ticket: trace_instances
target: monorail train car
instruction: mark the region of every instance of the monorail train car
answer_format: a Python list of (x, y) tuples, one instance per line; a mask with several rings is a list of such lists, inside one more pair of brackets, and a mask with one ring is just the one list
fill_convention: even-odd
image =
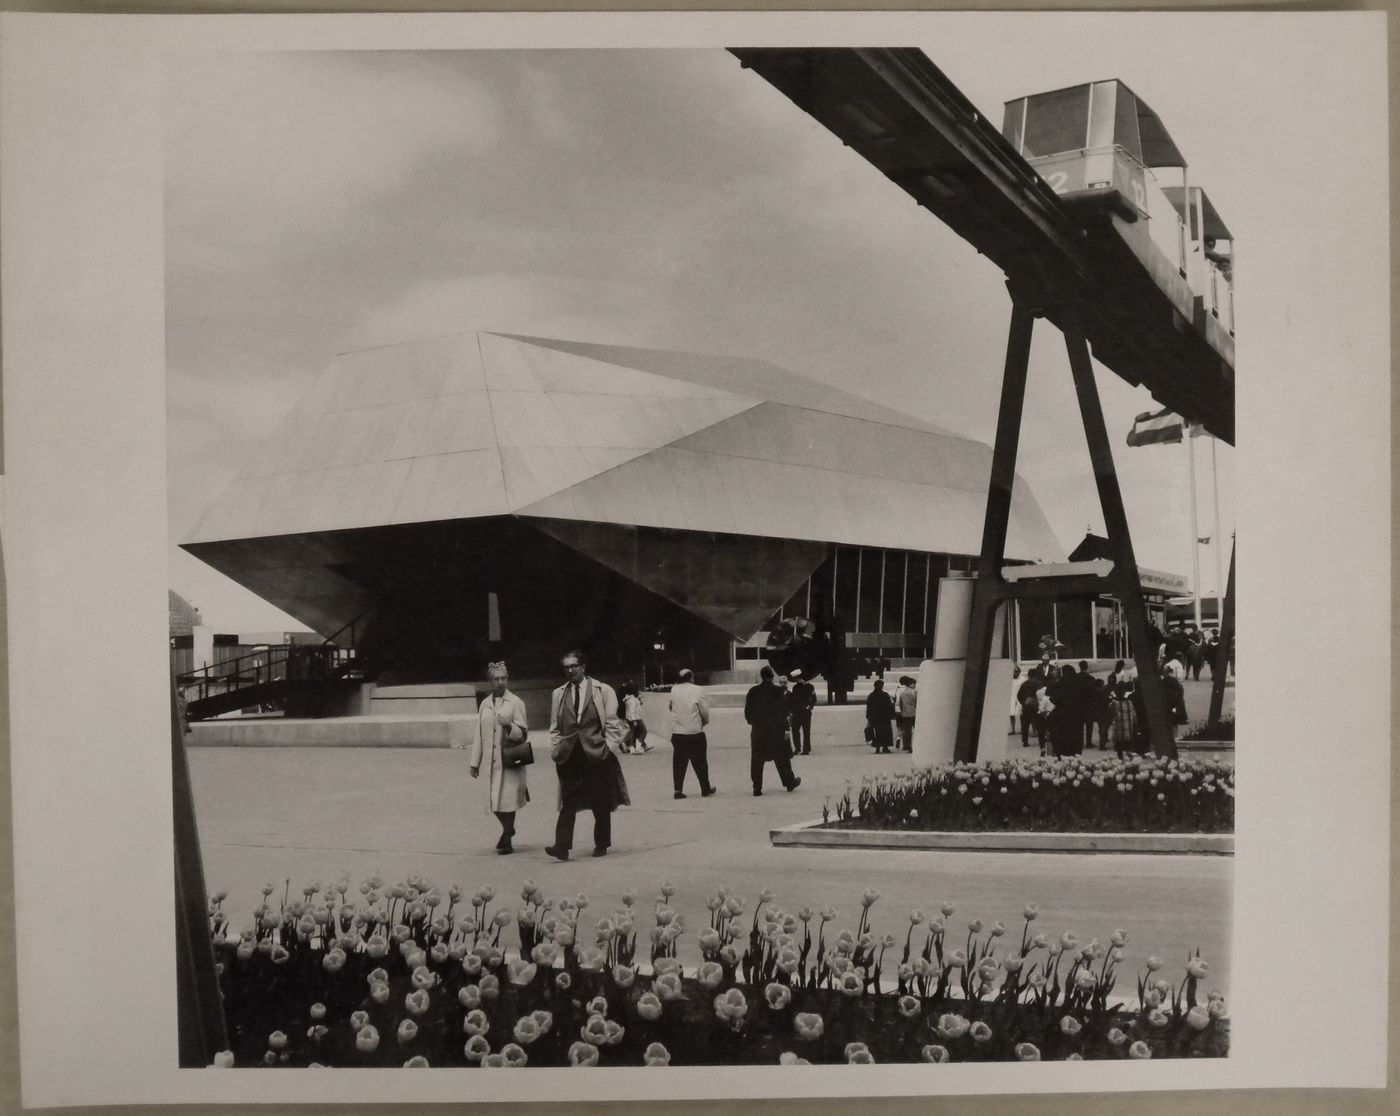
[(1233, 366), (1233, 237), (1203, 189), (1189, 184), (1187, 162), (1155, 112), (1123, 82), (1114, 78), (1013, 99), (1005, 104), (1001, 133), (1079, 219), (1090, 224), (1097, 218), (1125, 245), (1206, 341)]

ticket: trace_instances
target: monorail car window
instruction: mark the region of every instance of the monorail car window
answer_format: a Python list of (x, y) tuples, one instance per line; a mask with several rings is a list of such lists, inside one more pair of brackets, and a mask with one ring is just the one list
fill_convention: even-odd
[(1075, 87), (1041, 95), (1027, 100), (1023, 139), (1023, 156), (1029, 158), (1081, 149), (1086, 146), (1090, 87), (1085, 84)]
[(1115, 101), (1115, 142), (1140, 162), (1143, 160), (1136, 101), (1135, 97), (1120, 84)]

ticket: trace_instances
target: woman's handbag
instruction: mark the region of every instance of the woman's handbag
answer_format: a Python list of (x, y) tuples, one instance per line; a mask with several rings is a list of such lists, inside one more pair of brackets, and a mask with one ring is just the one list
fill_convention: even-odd
[(534, 757), (532, 747), (527, 735), (522, 733), (519, 740), (511, 740), (508, 735), (502, 742), (501, 746), (502, 764), (505, 769), (512, 769), (527, 766), (534, 763)]

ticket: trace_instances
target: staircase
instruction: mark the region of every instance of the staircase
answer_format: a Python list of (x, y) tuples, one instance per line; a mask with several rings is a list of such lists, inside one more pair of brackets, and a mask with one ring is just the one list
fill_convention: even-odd
[(352, 650), (328, 645), (281, 644), (177, 675), (176, 684), (186, 696), (186, 714), (189, 721), (200, 721), (236, 711), (271, 705), (290, 710), (313, 711), (324, 704), (327, 698), (361, 684), (364, 674)]

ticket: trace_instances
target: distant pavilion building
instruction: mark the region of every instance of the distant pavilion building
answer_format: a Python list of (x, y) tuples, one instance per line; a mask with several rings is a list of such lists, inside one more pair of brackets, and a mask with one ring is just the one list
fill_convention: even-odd
[[(1041, 637), (1052, 634), (1062, 645), (1057, 653), (1060, 659), (1128, 659), (1132, 655), (1124, 606), (1111, 592), (1098, 594), (1021, 600), (1016, 603), (1015, 621), (1022, 659), (1038, 659)], [(1171, 601), (1190, 593), (1190, 582), (1185, 576), (1139, 567), (1139, 576), (1147, 607), (1149, 623), (1163, 633), (1171, 616)], [(1068, 557), (1070, 562), (1112, 562), (1112, 550), (1108, 538), (1088, 532)]]
[[(321, 634), (357, 649), (396, 682), (481, 678), (487, 660), (504, 656), (516, 676), (554, 676), (560, 652), (574, 645), (588, 650), (595, 670), (611, 679), (689, 665), (715, 678), (758, 670), (768, 628), (796, 614), (837, 629), (853, 655), (917, 660), (929, 653), (939, 577), (973, 567), (980, 542), (991, 456), (988, 446), (761, 361), (476, 332), (352, 352), (334, 359), (182, 542), (185, 549)], [(1027, 484), (1018, 478), (1013, 500), (1008, 562), (1062, 561), (1063, 553)]]

